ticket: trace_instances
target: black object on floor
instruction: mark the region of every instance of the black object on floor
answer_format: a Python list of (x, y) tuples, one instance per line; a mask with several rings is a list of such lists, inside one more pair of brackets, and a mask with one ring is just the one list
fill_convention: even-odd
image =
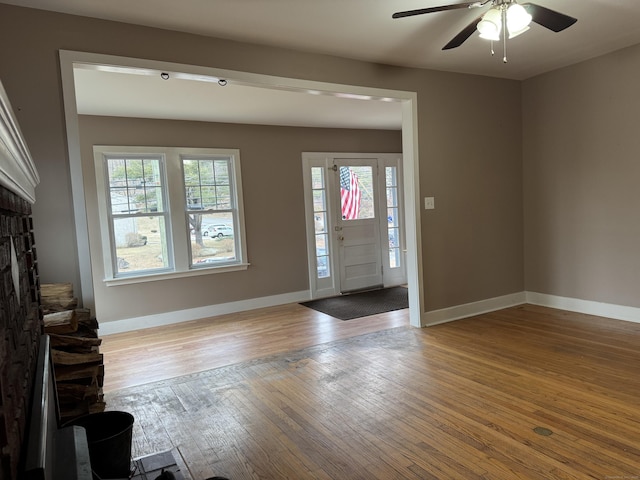
[(134, 470), (134, 476), (129, 480), (185, 480), (185, 478), (191, 479), (183, 460), (178, 450), (174, 450), (157, 453), (138, 458), (133, 460)]
[(128, 478), (131, 472), (132, 431), (134, 422), (134, 418), (130, 413), (122, 411), (104, 411), (79, 417), (65, 424), (66, 426), (73, 425), (85, 428), (92, 471), (95, 477), (105, 479)]
[(176, 478), (174, 474), (170, 471), (166, 471), (163, 469), (161, 473), (158, 477), (155, 478), (155, 480), (176, 480)]
[(380, 289), (357, 293), (348, 294), (305, 302), (299, 304), (313, 309), (342, 320), (348, 320), (396, 310), (408, 308), (408, 290), (404, 287), (389, 287), (391, 288)]

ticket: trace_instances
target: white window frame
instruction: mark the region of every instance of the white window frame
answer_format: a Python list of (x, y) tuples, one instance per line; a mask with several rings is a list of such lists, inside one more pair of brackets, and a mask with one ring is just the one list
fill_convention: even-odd
[[(240, 152), (236, 149), (137, 146), (111, 146), (97, 145), (93, 147), (96, 178), (96, 187), (104, 269), (104, 280), (107, 285), (116, 285), (138, 283), (198, 275), (202, 275), (244, 270), (248, 268), (241, 175)], [(110, 235), (111, 223), (108, 198), (109, 188), (105, 167), (106, 158), (121, 155), (139, 156), (144, 154), (164, 158), (165, 190), (168, 213), (167, 237), (167, 251), (172, 258), (168, 260), (169, 267), (162, 270), (142, 271), (116, 276), (113, 268), (115, 251)], [(195, 267), (191, 265), (191, 242), (187, 211), (182, 157), (218, 158), (229, 157), (230, 161), (233, 190), (233, 201), (234, 233), (236, 245), (236, 261)]]

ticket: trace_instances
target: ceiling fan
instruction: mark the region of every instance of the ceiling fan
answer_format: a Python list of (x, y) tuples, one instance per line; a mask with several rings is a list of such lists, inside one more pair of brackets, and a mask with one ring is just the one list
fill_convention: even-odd
[(550, 9), (532, 3), (518, 4), (516, 0), (484, 0), (397, 12), (392, 15), (393, 19), (457, 9), (474, 9), (490, 6), (489, 10), (477, 18), (466, 27), (444, 46), (442, 50), (452, 49), (460, 46), (477, 30), (482, 38), (494, 41), (499, 41), (502, 33), (502, 37), (505, 47), (505, 55), (503, 60), (506, 64), (506, 37), (513, 38), (529, 29), (529, 25), (532, 21), (555, 32), (559, 32), (576, 23), (577, 19)]

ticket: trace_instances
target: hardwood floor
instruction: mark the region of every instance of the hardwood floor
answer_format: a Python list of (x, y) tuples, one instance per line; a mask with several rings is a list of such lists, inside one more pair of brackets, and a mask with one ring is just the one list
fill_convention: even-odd
[(408, 310), (399, 310), (380, 315), (346, 321), (338, 320), (298, 304), (284, 305), (132, 332), (104, 336), (101, 351), (104, 355), (105, 371), (104, 393), (115, 390), (201, 371), (362, 334), (409, 324)]
[[(161, 376), (149, 366), (137, 372), (136, 348), (144, 363), (155, 360), (156, 370), (165, 370), (173, 360), (181, 364), (160, 383), (108, 390), (108, 408), (130, 411), (135, 416), (134, 456), (178, 448), (195, 480), (216, 474), (241, 479), (640, 479), (640, 325), (632, 323), (525, 305), (425, 329), (410, 328), (405, 313), (342, 322), (299, 310), (297, 304), (220, 319), (104, 338), (107, 373), (121, 365), (136, 378), (129, 382), (121, 371), (111, 385), (140, 384)], [(192, 368), (199, 373), (176, 378)]]

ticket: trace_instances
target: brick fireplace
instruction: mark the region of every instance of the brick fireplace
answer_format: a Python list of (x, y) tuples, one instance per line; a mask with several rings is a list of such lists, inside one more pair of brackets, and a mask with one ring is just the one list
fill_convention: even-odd
[(38, 176), (22, 137), (4, 89), (0, 83), (0, 480), (17, 478), (24, 444), (37, 357), (42, 330), (42, 321), (39, 309), (39, 284), (36, 252), (31, 213), (31, 206), (35, 201), (35, 187), (38, 182)]

